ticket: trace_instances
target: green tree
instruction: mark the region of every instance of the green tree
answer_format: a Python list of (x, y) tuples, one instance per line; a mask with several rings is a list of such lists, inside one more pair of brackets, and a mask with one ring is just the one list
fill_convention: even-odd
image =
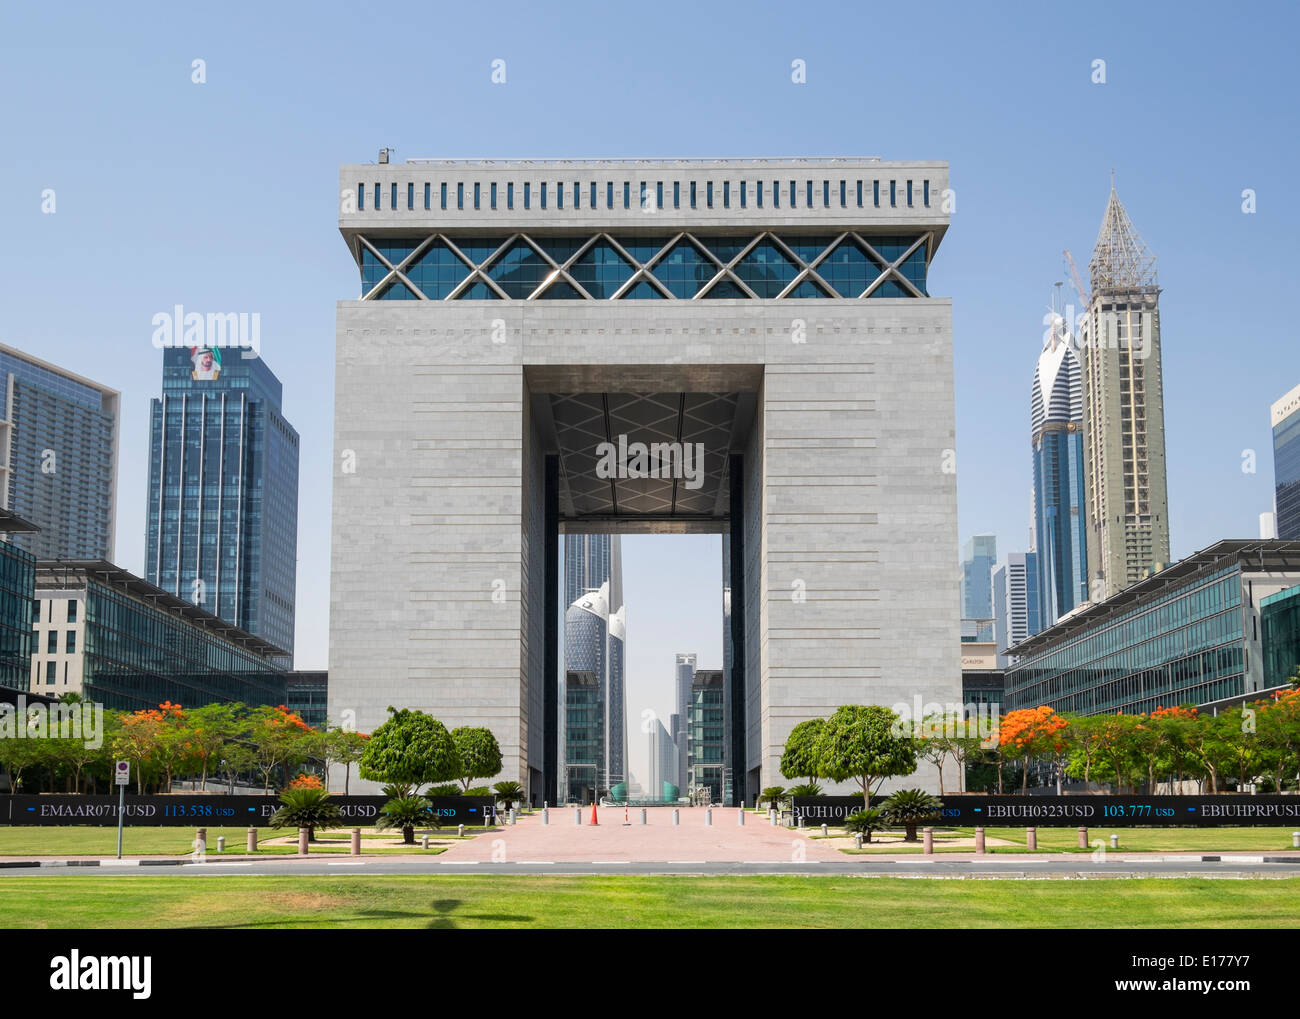
[(451, 731), (460, 762), (460, 772), (457, 777), (467, 791), (475, 778), (491, 778), (500, 773), (502, 766), (502, 755), (498, 741), (490, 729), (483, 727), (459, 727)]
[(807, 778), (809, 784), (820, 775), (817, 744), (826, 720), (822, 718), (815, 718), (800, 723), (793, 728), (787, 738), (779, 766), (782, 776), (788, 779)]
[(360, 759), (360, 777), (366, 780), (416, 788), (421, 785), (460, 779), (461, 767), (455, 741), (442, 723), (423, 712), (412, 709), (397, 710), (390, 706), (388, 710), (391, 716), (371, 733)]
[(513, 803), (523, 804), (525, 799), (525, 791), (520, 783), (511, 781), (497, 782), (493, 787), (493, 792), (497, 801), (505, 804), (507, 812)]
[(902, 721), (894, 711), (882, 706), (845, 705), (840, 707), (825, 723), (816, 743), (820, 774), (833, 781), (855, 780), (862, 790), (865, 809), (869, 809), (873, 783), (876, 787), (887, 778), (912, 774), (916, 769), (916, 744), (910, 735), (901, 735)]
[(278, 769), (287, 774), (292, 766), (306, 759), (314, 748), (316, 733), (297, 714), (289, 711), (285, 705), (257, 707), (250, 713), (247, 734), (252, 747), (256, 768), (264, 780), (264, 791), (269, 793), (272, 777)]
[(770, 808), (775, 809), (779, 808), (780, 801), (787, 795), (786, 789), (780, 786), (771, 786), (763, 789), (760, 794), (760, 804), (765, 801), (769, 804)]
[(323, 739), (322, 752), (326, 762), (326, 780), (328, 789), (329, 764), (342, 764), (345, 768), (345, 795), (349, 794), (351, 766), (360, 761), (369, 737), (368, 734), (340, 727), (331, 727), (326, 732)]
[(316, 828), (339, 824), (342, 819), (340, 809), (330, 798), (330, 794), (321, 789), (307, 788), (293, 788), (284, 790), (280, 797), (281, 807), (271, 815), (270, 826), (274, 828), (291, 827), (308, 829), (308, 842), (314, 841)]
[(241, 728), (238, 713), (245, 706), (225, 703), (213, 703), (186, 711), (189, 733), (190, 753), (199, 766), (201, 772), (200, 789), (205, 791), (208, 775), (222, 758), (225, 746), (240, 734)]
[(920, 788), (897, 790), (881, 804), (881, 810), (891, 824), (900, 825), (905, 828), (905, 841), (917, 842), (917, 828), (923, 822), (936, 820), (943, 805), (941, 800)]

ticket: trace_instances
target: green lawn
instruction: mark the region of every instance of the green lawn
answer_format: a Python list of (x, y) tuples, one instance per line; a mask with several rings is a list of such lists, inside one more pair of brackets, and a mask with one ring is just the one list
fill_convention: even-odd
[(736, 928), (777, 927), (1118, 928), (1122, 927), (1293, 928), (1300, 925), (1300, 879), (1244, 881), (1157, 879), (1020, 882), (1012, 889), (1004, 882), (782, 877), (512, 877), (491, 875), (275, 877), (98, 876), (87, 874), (33, 878), (0, 877), (0, 899), (7, 903), (0, 922), (5, 928), (298, 927), (413, 928)]
[[(1241, 827), (1198, 828), (1088, 828), (1089, 850), (1078, 850), (1076, 828), (1049, 828), (1039, 827), (1036, 832), (1039, 851), (1066, 852), (1093, 852), (1099, 839), (1109, 850), (1111, 833), (1118, 835), (1119, 850), (1139, 852), (1228, 852), (1288, 850), (1292, 848), (1291, 834), (1294, 828)], [(1026, 828), (990, 828), (985, 828), (987, 837), (1015, 842), (1022, 847), (1026, 844)], [(974, 828), (952, 830), (968, 837), (973, 837)], [(1011, 847), (990, 847), (990, 851), (1007, 852)]]
[[(111, 856), (116, 854), (117, 828), (94, 826), (0, 826), (0, 857), (54, 856), (58, 857)], [(194, 852), (195, 829), (187, 827), (159, 827), (125, 827), (123, 839), (123, 856), (183, 856)], [(226, 836), (226, 854), (244, 854), (246, 850), (246, 828), (209, 827), (206, 848), (210, 855), (216, 855), (218, 836)], [(258, 828), (259, 854), (295, 854), (297, 845), (267, 845), (269, 840), (296, 835), (289, 829)], [(350, 831), (318, 832), (318, 842), (311, 844), (310, 852), (350, 852)], [(431, 835), (431, 844), (448, 844), (457, 840), (454, 831), (450, 834)], [(400, 833), (363, 833), (363, 839), (400, 839)], [(364, 853), (402, 852), (397, 849), (368, 848), (363, 844)], [(416, 845), (405, 850), (421, 853), (418, 834)]]

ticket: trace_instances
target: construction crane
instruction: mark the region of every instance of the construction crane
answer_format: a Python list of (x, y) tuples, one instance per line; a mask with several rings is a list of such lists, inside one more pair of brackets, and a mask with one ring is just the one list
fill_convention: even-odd
[(1084, 288), (1081, 281), (1080, 276), (1069, 249), (1064, 249), (1064, 256), (1069, 267), (1072, 278), (1073, 284), (1085, 310), (1091, 305), (1091, 296)]

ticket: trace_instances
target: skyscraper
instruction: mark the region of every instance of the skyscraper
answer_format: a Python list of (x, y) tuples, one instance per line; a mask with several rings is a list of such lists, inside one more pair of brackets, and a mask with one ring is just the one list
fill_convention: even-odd
[(1092, 293), (1080, 335), (1083, 368), (1085, 485), (1088, 526), (1087, 545), (1089, 581), (1102, 580), (1094, 601), (1108, 598), (1168, 561), (1170, 552), (1161, 363), (1161, 344), (1156, 260), (1137, 233), (1113, 187), (1089, 267)]
[(658, 718), (651, 720), (649, 736), (649, 757), (650, 779), (647, 790), (648, 799), (674, 802), (679, 794), (678, 784), (675, 780), (676, 758), (676, 747), (668, 731)]
[(1033, 461), (1035, 539), (1038, 605), (1034, 614), (1047, 626), (1088, 599), (1087, 540), (1084, 512), (1083, 442), (1083, 406), (1080, 367), (1077, 352), (1063, 320), (1055, 315), (1034, 373), (1031, 400), (1031, 437)]
[(962, 569), (962, 594), (963, 606), (962, 619), (986, 619), (992, 617), (992, 597), (990, 573), (997, 561), (996, 538), (993, 534), (975, 535), (964, 547)]
[(677, 653), (675, 664), (675, 677), (676, 709), (670, 719), (672, 727), (671, 735), (677, 747), (676, 784), (683, 790), (687, 787), (689, 780), (688, 736), (692, 696), (691, 689), (699, 656), (694, 653)]
[(151, 448), (148, 515), (145, 547), (147, 580), (171, 594), (191, 602), (285, 650), (292, 657), (295, 613), (299, 437), (281, 413), (281, 383), (260, 358), (244, 358), (229, 347), (223, 360), (212, 348), (165, 348), (162, 397), (151, 402)]
[(1037, 588), (1040, 575), (1039, 561), (1041, 553), (1008, 553), (1005, 561), (997, 565), (992, 572), (993, 604), (993, 638), (997, 653), (997, 666), (1004, 669), (1010, 661), (1003, 651), (1038, 632), (1043, 628), (1040, 613), (1041, 602)]
[(11, 535), (10, 543), (40, 559), (113, 560), (119, 413), (118, 392), (7, 346), (0, 345), (0, 400), (3, 404), (0, 431), (0, 505), (40, 529)]
[(1300, 384), (1271, 405), (1271, 420), (1273, 436), (1275, 484), (1275, 537), (1286, 540), (1300, 540)]

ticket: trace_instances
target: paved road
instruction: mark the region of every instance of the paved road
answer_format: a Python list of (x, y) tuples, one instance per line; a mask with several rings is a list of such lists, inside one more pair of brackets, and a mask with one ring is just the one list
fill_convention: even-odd
[(567, 862), (533, 861), (504, 862), (444, 860), (440, 857), (344, 859), (209, 860), (202, 863), (165, 864), (106, 860), (91, 866), (35, 866), (0, 870), (0, 876), (45, 877), (79, 875), (136, 875), (199, 877), (230, 875), (291, 876), (358, 874), (379, 875), (497, 874), (520, 875), (771, 875), (1005, 879), (1014, 878), (1101, 879), (1144, 877), (1300, 878), (1300, 857), (1281, 858), (1231, 854), (1213, 862), (1196, 857), (1159, 856), (1127, 857), (1112, 853), (1103, 864), (1079, 856), (971, 858), (842, 859), (833, 861), (773, 862), (614, 861)]

